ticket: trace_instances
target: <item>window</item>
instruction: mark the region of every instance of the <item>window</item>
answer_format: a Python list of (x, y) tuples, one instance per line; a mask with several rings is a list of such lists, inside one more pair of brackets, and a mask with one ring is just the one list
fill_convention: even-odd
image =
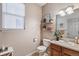
[(3, 18), (2, 23), (2, 27), (8, 29), (24, 29), (24, 24), (25, 10), (25, 5), (20, 3), (6, 3), (2, 4), (2, 10)]

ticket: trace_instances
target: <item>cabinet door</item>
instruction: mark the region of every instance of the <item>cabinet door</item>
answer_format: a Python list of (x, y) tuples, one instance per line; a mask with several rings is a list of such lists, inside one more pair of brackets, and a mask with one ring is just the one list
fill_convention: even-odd
[(61, 52), (54, 49), (52, 49), (51, 54), (53, 56), (61, 56)]
[(63, 48), (63, 55), (66, 56), (64, 55), (69, 56), (79, 56), (79, 52), (69, 49), (65, 48)]
[(51, 56), (61, 56), (62, 51), (62, 47), (54, 44), (52, 44), (50, 45), (51, 49)]

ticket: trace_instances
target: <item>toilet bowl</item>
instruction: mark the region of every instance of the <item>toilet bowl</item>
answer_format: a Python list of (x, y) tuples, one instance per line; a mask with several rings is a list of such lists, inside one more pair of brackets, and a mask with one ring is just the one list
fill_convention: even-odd
[(47, 47), (46, 47), (42, 45), (43, 46), (39, 46), (36, 48), (40, 51), (46, 51)]
[(38, 49), (40, 56), (42, 54), (43, 56), (44, 52), (46, 52), (49, 45), (50, 45), (49, 40), (50, 39), (43, 39), (43, 45), (37, 47), (37, 51)]

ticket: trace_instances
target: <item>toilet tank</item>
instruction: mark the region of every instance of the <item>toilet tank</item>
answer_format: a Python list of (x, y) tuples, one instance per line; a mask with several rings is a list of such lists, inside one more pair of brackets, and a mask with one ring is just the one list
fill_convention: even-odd
[(47, 39), (43, 39), (43, 45), (47, 47), (51, 44), (50, 43), (49, 41), (51, 40)]

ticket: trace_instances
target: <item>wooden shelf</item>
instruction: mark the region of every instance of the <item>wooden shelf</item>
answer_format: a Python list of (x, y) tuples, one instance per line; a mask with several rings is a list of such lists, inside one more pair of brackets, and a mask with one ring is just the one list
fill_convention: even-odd
[[(42, 30), (43, 28), (46, 29), (48, 31), (54, 31), (55, 29), (55, 24), (53, 23), (48, 22), (50, 23), (42, 23)], [(44, 28), (45, 27), (47, 28)]]

